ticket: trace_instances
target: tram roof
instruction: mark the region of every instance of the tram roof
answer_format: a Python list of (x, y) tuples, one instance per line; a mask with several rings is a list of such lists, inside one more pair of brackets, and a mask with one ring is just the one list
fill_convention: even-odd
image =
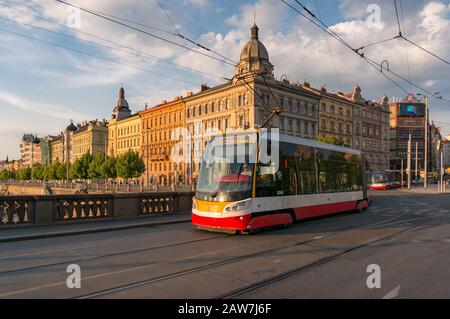
[(348, 153), (356, 155), (360, 155), (363, 153), (360, 151), (352, 148), (341, 146), (326, 143), (313, 140), (285, 134), (280, 134), (280, 140), (285, 142), (304, 145), (307, 146), (318, 148), (325, 149), (338, 152)]

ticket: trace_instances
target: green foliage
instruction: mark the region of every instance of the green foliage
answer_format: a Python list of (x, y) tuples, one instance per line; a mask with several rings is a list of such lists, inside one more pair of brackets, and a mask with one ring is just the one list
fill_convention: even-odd
[(104, 178), (104, 176), (102, 170), (102, 166), (105, 162), (106, 158), (106, 156), (104, 153), (100, 153), (93, 157), (93, 158), (89, 165), (88, 174), (89, 178), (92, 179), (97, 179)]
[(57, 162), (58, 163), (53, 164), (54, 168), (54, 179), (60, 180), (64, 180), (67, 179), (67, 164), (65, 164)]
[(332, 137), (317, 136), (316, 139), (316, 141), (322, 142), (335, 145), (341, 146), (345, 146), (345, 142), (340, 139), (339, 139)]
[(24, 169), (19, 169), (16, 173), (15, 179), (16, 178), (18, 180), (30, 180), (31, 178), (31, 168), (22, 168)]
[(89, 167), (92, 160), (92, 156), (88, 152), (81, 157), (81, 158), (76, 160), (72, 165), (70, 169), (70, 177), (74, 179), (88, 179), (89, 177)]
[(32, 173), (32, 178), (36, 180), (43, 180), (44, 178), (44, 171), (45, 169), (43, 165), (39, 163), (33, 166)]
[(106, 161), (102, 164), (101, 168), (101, 172), (102, 178), (107, 178), (105, 179), (113, 178), (117, 178), (117, 171), (116, 167), (117, 163), (117, 159), (112, 157), (107, 157)]
[(13, 178), (14, 178), (14, 172), (9, 171), (5, 169), (6, 170), (0, 171), (0, 180), (3, 181)]
[(116, 167), (118, 176), (125, 179), (136, 178), (140, 177), (145, 170), (145, 164), (138, 154), (130, 150), (124, 154), (117, 159)]

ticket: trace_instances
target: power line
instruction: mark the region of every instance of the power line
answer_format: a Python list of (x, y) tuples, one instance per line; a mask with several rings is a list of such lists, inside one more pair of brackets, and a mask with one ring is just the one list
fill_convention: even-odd
[(403, 36), (402, 35), (402, 39), (403, 39), (409, 43), (420, 49), (425, 52), (431, 55), (437, 59), (447, 64), (448, 65), (450, 65), (450, 62), (439, 56), (429, 50), (428, 50), (409, 39)]
[[(340, 90), (343, 91), (343, 87), (335, 61), (334, 57), (333, 52), (330, 45), (327, 34), (325, 33), (324, 32), (324, 37), (326, 41), (329, 53), (330, 53), (331, 59), (334, 69), (335, 73), (338, 83)], [(319, 18), (321, 18), (320, 10), (318, 4), (317, 0), (315, 0), (315, 4)]]
[(231, 63), (223, 59), (218, 58), (197, 50), (191, 48), (173, 41), (165, 38), (146, 31), (130, 25), (119, 21), (113, 18), (107, 16), (82, 7), (77, 6), (73, 4), (60, 0), (54, 0), (67, 6), (70, 6), (103, 19), (125, 27), (154, 38), (176, 46), (187, 50), (210, 58), (226, 64), (230, 65), (234, 67), (236, 63)]
[(76, 53), (92, 57), (106, 61), (110, 63), (115, 64), (121, 65), (129, 67), (145, 72), (174, 80), (181, 82), (187, 83), (188, 84), (197, 85), (197, 83), (191, 82), (186, 80), (160, 73), (133, 65), (119, 62), (100, 56), (72, 48), (61, 45), (48, 41), (33, 37), (1, 28), (0, 27), (0, 31), (17, 36), (25, 38), (31, 40), (35, 41), (55, 47), (70, 51), (76, 52)]
[[(408, 45), (409, 44), (405, 43), (405, 50), (407, 67), (408, 73), (408, 77), (411, 82), (412, 79), (411, 70), (410, 66), (408, 50)], [(403, 33), (407, 33), (406, 32), (404, 17), (402, 1), (400, 0), (400, 4), (401, 14), (403, 29)], [(400, 37), (402, 37), (402, 35), (400, 32)], [(412, 92), (412, 87), (411, 90)]]
[[(332, 35), (335, 39), (351, 50), (359, 56), (369, 64), (398, 87), (404, 91), (410, 93), (385, 73), (383, 71), (383, 66), (376, 62), (367, 58), (364, 54), (360, 53), (326, 25), (323, 21), (314, 16), (315, 19), (319, 21), (319, 23), (315, 22), (300, 11), (296, 8), (284, 0), (280, 0), (284, 3), (298, 13), (303, 16), (309, 21), (320, 28), (321, 30), (325, 30), (328, 34)], [(413, 85), (423, 91), (429, 94), (436, 99), (442, 100), (450, 102), (450, 100), (444, 99), (414, 83), (395, 73), (388, 68), (387, 71), (395, 75), (405, 81)], [(300, 1), (294, 0), (298, 3)]]
[[(63, 33), (37, 26), (21, 22), (16, 21), (11, 19), (0, 16), (0, 20), (1, 19), (12, 22), (16, 24), (25, 26), (40, 30), (51, 33), (61, 36), (74, 39), (78, 41), (87, 43), (92, 45), (104, 47), (109, 49), (116, 50), (132, 55), (136, 56), (153, 61), (170, 65), (190, 71), (202, 74), (208, 76), (223, 79), (223, 78), (213, 74), (198, 70), (175, 63), (163, 60), (155, 56), (151, 55), (145, 53), (127, 46), (117, 43), (95, 35), (86, 32), (78, 31), (90, 36), (101, 40), (127, 49), (125, 50), (117, 48), (107, 45), (93, 41), (83, 39), (67, 34)], [(57, 25), (66, 26), (49, 20), (50, 23), (54, 23)], [(134, 52), (126, 51), (130, 50)]]

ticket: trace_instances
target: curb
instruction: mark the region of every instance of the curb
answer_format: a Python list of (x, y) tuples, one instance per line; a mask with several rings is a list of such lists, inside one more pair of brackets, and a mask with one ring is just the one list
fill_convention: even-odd
[(125, 225), (107, 226), (90, 229), (80, 230), (72, 230), (56, 232), (48, 233), (40, 233), (29, 235), (17, 236), (5, 238), (0, 238), (0, 243), (13, 242), (30, 240), (39, 239), (43, 239), (57, 237), (62, 237), (66, 236), (88, 234), (123, 230), (143, 227), (154, 226), (169, 224), (175, 224), (188, 222), (192, 221), (190, 215), (189, 217), (181, 218), (173, 220), (159, 221), (151, 221), (143, 223)]

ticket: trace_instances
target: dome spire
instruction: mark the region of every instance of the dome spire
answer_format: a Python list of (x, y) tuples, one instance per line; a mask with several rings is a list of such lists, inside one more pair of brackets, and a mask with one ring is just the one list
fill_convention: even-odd
[(260, 39), (259, 38), (259, 29), (255, 22), (253, 26), (251, 29), (251, 39), (256, 40)]

